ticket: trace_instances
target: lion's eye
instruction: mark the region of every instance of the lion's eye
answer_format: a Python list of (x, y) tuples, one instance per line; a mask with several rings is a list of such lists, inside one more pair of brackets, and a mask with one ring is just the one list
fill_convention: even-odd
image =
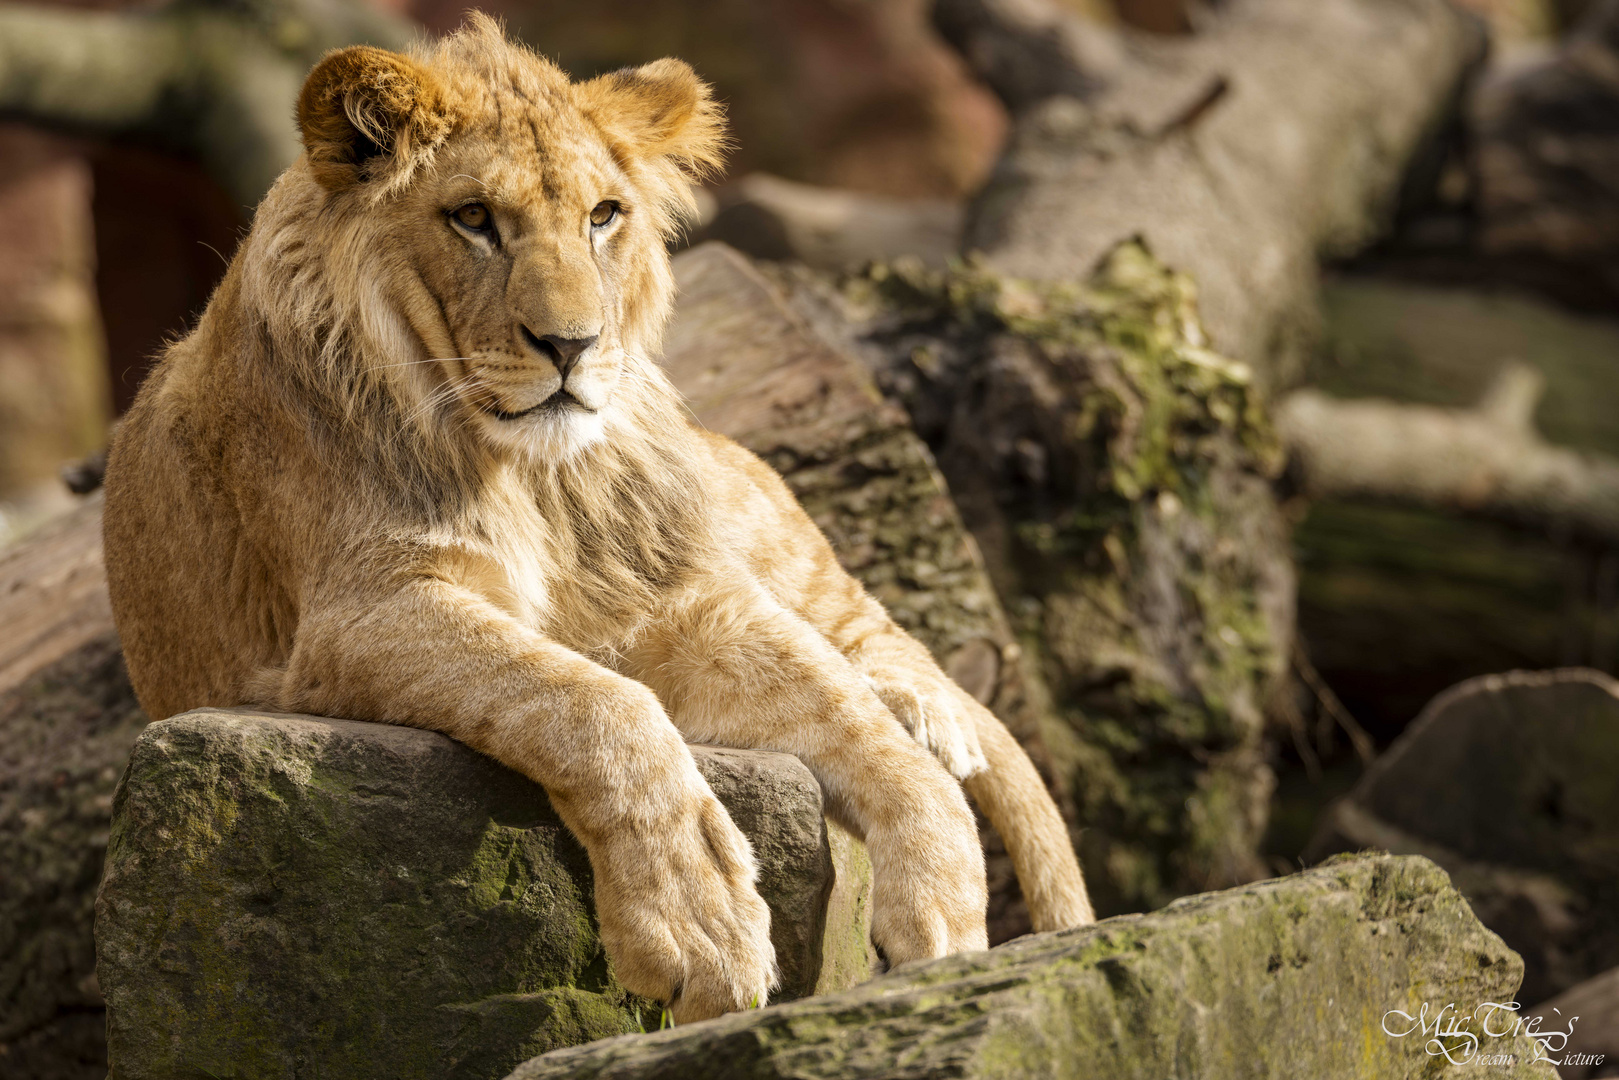
[(479, 232), (489, 230), (491, 223), (491, 216), (486, 206), (480, 203), (469, 203), (453, 211), (451, 216), (462, 226), (472, 231)]
[(589, 218), (592, 225), (596, 227), (602, 227), (612, 222), (619, 212), (619, 205), (609, 200), (597, 204), (590, 213)]

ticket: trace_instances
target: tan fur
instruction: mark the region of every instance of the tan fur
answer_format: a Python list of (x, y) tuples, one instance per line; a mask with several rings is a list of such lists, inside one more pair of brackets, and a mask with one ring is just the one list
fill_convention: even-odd
[[(961, 777), (1009, 841), (1038, 929), (1083, 924), (1092, 916), (1063, 825), (1028, 761), (995, 718), (959, 689), (847, 574), (774, 472), (732, 442), (693, 427), (653, 358), (674, 289), (664, 245), (689, 201), (689, 178), (714, 165), (721, 150), (721, 112), (689, 67), (671, 59), (577, 84), (476, 16), (465, 30), (408, 58), (362, 47), (331, 54), (311, 73), (298, 106), (307, 152), (276, 184), (194, 333), (167, 351), (120, 430), (107, 473), (106, 553), (115, 611), (140, 701), (154, 718), (205, 705), (250, 705), (420, 726), (445, 732), (539, 781), (592, 858), (603, 939), (624, 986), (669, 1001), (681, 1022), (764, 1001), (775, 965), (749, 847), (694, 767), (683, 739), (791, 752), (814, 770), (834, 817), (866, 840), (875, 868), (873, 937), (895, 964), (985, 946), (985, 872)], [(495, 232), (480, 233), (454, 214), (471, 202), (487, 207)], [(550, 343), (594, 339), (570, 369)], [(598, 229), (589, 217), (606, 200), (620, 214)]]

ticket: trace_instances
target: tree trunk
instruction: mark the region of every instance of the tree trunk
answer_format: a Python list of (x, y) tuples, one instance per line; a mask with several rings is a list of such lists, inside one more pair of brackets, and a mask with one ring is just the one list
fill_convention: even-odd
[(1190, 37), (1156, 38), (1116, 34), (1034, 0), (939, 0), (935, 21), (1015, 112), (1013, 140), (970, 218), (965, 247), (982, 251), (991, 266), (1018, 277), (1082, 281), (1118, 244), (1139, 236), (1158, 257), (1197, 282), (1203, 318), (1217, 350), (1255, 366), (1264, 384), (1284, 385), (1296, 379), (1315, 324), (1316, 259), (1353, 253), (1389, 224), (1411, 156), (1456, 104), (1464, 77), (1481, 56), (1483, 39), (1478, 27), (1441, 0), (1230, 0)]

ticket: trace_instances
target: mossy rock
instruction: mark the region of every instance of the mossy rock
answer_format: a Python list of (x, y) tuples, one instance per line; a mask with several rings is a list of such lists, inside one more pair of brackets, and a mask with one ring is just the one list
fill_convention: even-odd
[[(393, 1080), (497, 1077), (536, 1052), (657, 1025), (661, 1010), (620, 988), (598, 938), (588, 859), (536, 784), (442, 735), (405, 727), (203, 709), (150, 726), (138, 742), (116, 799), (105, 878), (97, 902), (97, 969), (107, 1001), (110, 1065), (119, 1079), (206, 1077), (263, 1080), (321, 1075)], [(802, 764), (787, 755), (693, 747), (699, 768), (754, 846), (782, 974), (784, 1000), (868, 977), (864, 862), (858, 845), (837, 837), (842, 863), (835, 863), (817, 785)]]
[[(1088, 1077), (1129, 1080), (1333, 1077), (1337, 1080), (1433, 1080), (1445, 1076), (1555, 1078), (1527, 1039), (1446, 1040), (1459, 1065), (1432, 1053), (1425, 1034), (1389, 1035), (1410, 1028), (1397, 1013), (1431, 1017), (1444, 1006), (1471, 1016), (1482, 1003), (1511, 1001), (1523, 969), (1517, 957), (1479, 923), (1443, 872), (1423, 858), (1349, 857), (1300, 874), (1177, 901), (1154, 915), (1117, 917), (1085, 929), (1027, 937), (996, 949), (912, 966), (844, 992), (650, 1035), (634, 1035), (548, 1054), (521, 1065), (508, 1080), (686, 1080), (878, 1080), (1046, 1080)], [(1480, 1036), (1483, 1019), (1472, 1019), (1464, 1030)], [(1496, 1015), (1492, 1029), (1511, 1028)]]
[(1377, 761), (1347, 796), (1328, 807), (1304, 856), (1309, 859), (1370, 847), (1429, 857), (1447, 870), (1481, 919), (1525, 959), (1524, 1002), (1539, 1003), (1619, 965), (1619, 789), (1612, 780), (1619, 771), (1619, 681), (1590, 669), (1495, 674), (1465, 682), (1438, 696)]
[(1017, 631), (1056, 719), (1044, 741), (1077, 813), (1082, 858), (1099, 911), (1149, 910), (1187, 893), (1251, 881), (1267, 872), (1258, 854), (1273, 779), (1265, 762), (1265, 704), (1287, 672), (1293, 641), (1294, 575), (1287, 528), (1272, 489), (1283, 459), (1251, 370), (1210, 350), (1199, 320), (1194, 286), (1137, 243), (1125, 243), (1085, 283), (1019, 281), (971, 260), (940, 272), (903, 260), (828, 285), (802, 274), (789, 278), (799, 305), (842, 331), (873, 366), (885, 391), (904, 403), (933, 452)]

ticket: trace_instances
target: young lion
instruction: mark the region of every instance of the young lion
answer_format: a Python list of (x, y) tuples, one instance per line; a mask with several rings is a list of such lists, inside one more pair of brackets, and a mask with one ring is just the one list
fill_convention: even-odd
[(359, 46), (330, 54), (310, 74), (297, 106), (306, 153), (276, 183), (194, 332), (167, 350), (119, 431), (107, 472), (106, 557), (114, 609), (140, 702), (154, 718), (205, 705), (245, 705), (421, 726), (446, 733), (538, 781), (592, 860), (602, 939), (626, 988), (667, 1002), (681, 1022), (761, 1003), (774, 980), (774, 957), (749, 847), (696, 769), (682, 739), (793, 753), (819, 778), (829, 813), (867, 842), (874, 869), (872, 937), (893, 964), (985, 947), (985, 868), (961, 780), (1007, 840), (1037, 929), (1080, 926), (1093, 916), (1063, 824), (1027, 759), (995, 717), (959, 688), (851, 577), (773, 471), (733, 442), (694, 427), (653, 358), (673, 297), (665, 242), (690, 200), (687, 178), (715, 166), (722, 144), (721, 110), (687, 64), (669, 59), (576, 84), (477, 16), (463, 31), (410, 57)]

